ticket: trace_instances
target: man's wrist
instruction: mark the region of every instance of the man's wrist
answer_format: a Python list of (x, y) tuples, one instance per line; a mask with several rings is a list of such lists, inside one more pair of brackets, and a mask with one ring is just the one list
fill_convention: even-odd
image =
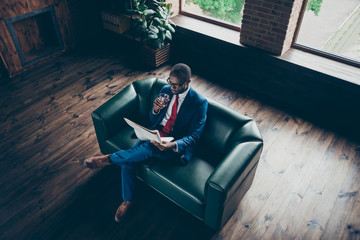
[(177, 142), (172, 142), (174, 143), (174, 147), (173, 145), (172, 149), (174, 152), (178, 152), (178, 147)]
[(159, 112), (159, 110), (155, 111), (155, 109), (154, 108), (152, 112), (154, 113), (153, 114), (157, 115)]

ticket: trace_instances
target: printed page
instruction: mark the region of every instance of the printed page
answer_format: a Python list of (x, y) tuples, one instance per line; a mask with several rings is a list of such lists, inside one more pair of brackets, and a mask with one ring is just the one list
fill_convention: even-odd
[(140, 125), (139, 125), (132, 121), (126, 118), (123, 119), (126, 121), (132, 128), (133, 126), (136, 135), (139, 139), (145, 141), (149, 140), (153, 140), (159, 143), (161, 143), (161, 141), (171, 141), (174, 139), (171, 137), (167, 137), (161, 138), (158, 131), (156, 130), (150, 130)]
[(161, 141), (164, 142), (169, 142), (173, 140), (175, 138), (171, 137), (161, 137)]

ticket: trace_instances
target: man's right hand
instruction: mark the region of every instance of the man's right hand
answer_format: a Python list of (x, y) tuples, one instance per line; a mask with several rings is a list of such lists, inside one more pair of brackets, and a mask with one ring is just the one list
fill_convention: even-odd
[[(162, 98), (156, 98), (153, 105), (154, 111), (156, 113), (157, 113), (162, 109), (166, 107), (166, 103), (165, 105), (164, 102), (160, 99)], [(169, 99), (166, 100), (169, 101)]]

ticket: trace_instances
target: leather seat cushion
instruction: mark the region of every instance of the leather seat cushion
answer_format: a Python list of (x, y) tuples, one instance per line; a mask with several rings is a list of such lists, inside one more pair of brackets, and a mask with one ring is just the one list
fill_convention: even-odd
[(106, 145), (108, 149), (111, 153), (121, 150), (125, 150), (130, 148), (138, 142), (139, 140), (134, 134), (134, 129), (130, 127), (125, 127), (127, 128), (122, 128), (118, 133), (108, 140), (106, 140)]
[(138, 177), (163, 195), (171, 200), (178, 205), (182, 207), (192, 214), (203, 220), (205, 203), (205, 195), (204, 191), (206, 182), (209, 177), (214, 170), (213, 166), (212, 166), (205, 161), (194, 156), (188, 165), (184, 166), (180, 166), (174, 163), (157, 160), (154, 160), (149, 164), (142, 165), (139, 169), (138, 173)]

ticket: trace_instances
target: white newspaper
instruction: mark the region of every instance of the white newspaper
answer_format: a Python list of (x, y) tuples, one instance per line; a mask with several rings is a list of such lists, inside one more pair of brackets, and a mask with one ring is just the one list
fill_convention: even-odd
[(157, 130), (150, 130), (126, 118), (123, 119), (134, 129), (134, 130), (137, 137), (141, 140), (145, 141), (149, 140), (153, 140), (159, 143), (164, 142), (169, 142), (173, 140), (175, 138), (171, 137), (160, 137), (159, 131)]

